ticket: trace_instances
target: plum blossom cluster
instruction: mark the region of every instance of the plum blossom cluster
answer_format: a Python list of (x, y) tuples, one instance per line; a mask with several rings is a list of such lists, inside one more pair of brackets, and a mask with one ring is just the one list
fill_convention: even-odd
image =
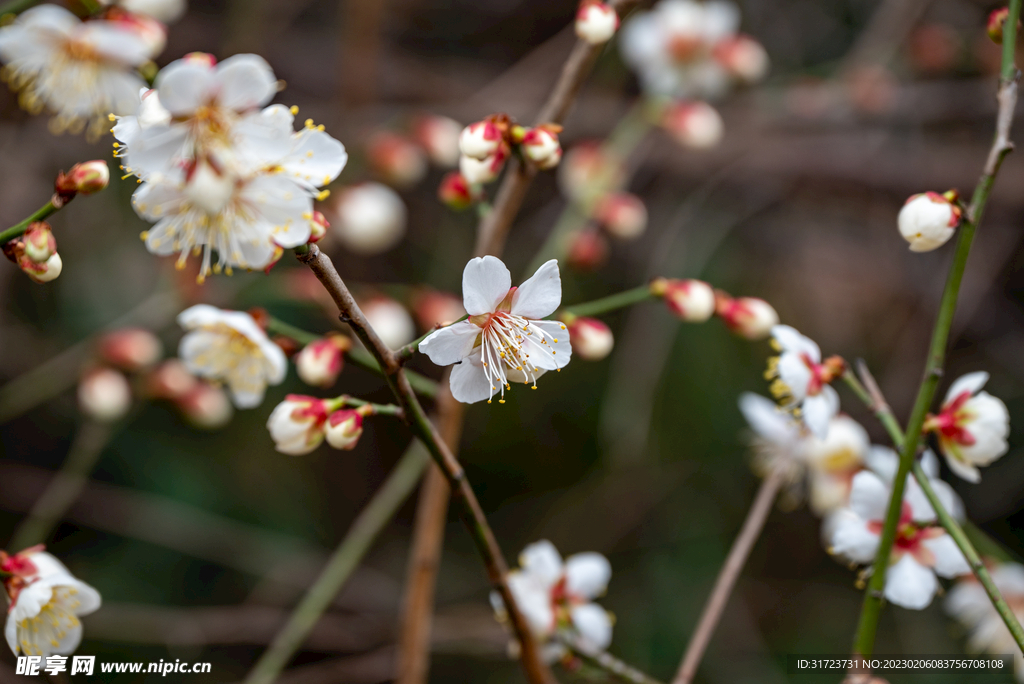
[[(982, 586), (973, 575), (965, 575), (957, 581), (944, 602), (945, 611), (968, 631), (968, 648), (973, 652), (985, 652), (996, 655), (1013, 653), (1015, 662), (1014, 669), (1017, 681), (1024, 681), (1024, 657), (1004, 622), (996, 611)], [(991, 578), (1010, 609), (1019, 621), (1024, 620), (1024, 566), (1014, 562), (999, 562), (993, 561), (988, 564)]]
[(715, 290), (706, 282), (694, 279), (676, 279), (656, 278), (650, 285), (650, 293), (663, 299), (671, 312), (684, 321), (694, 323), (702, 323), (717, 315), (731, 331), (747, 340), (757, 340), (766, 338), (778, 324), (779, 318), (774, 308), (767, 302), (759, 298), (747, 297), (735, 298), (721, 290)]
[(77, 393), (79, 407), (83, 414), (98, 422), (109, 422), (121, 419), (128, 413), (135, 400), (156, 400), (168, 402), (177, 409), (190, 424), (198, 428), (212, 429), (224, 426), (230, 421), (233, 413), (232, 406), (223, 389), (198, 379), (179, 359), (163, 359), (163, 344), (152, 332), (137, 328), (123, 328), (103, 335), (97, 342), (94, 357), (80, 378)]
[[(571, 653), (564, 643), (579, 644), (587, 650), (604, 651), (611, 644), (613, 617), (593, 600), (605, 594), (611, 575), (611, 565), (603, 555), (592, 552), (575, 554), (564, 560), (551, 542), (543, 540), (526, 546), (519, 558), (520, 567), (507, 575), (508, 585), (535, 638), (544, 647), (543, 652), (548, 661), (571, 660)], [(491, 601), (500, 622), (508, 619), (502, 601), (496, 593), (492, 593)]]
[(79, 618), (97, 610), (101, 604), (100, 594), (92, 587), (73, 576), (68, 568), (38, 545), (11, 556), (0, 550), (0, 573), (9, 606), (5, 626), (5, 638), (13, 653), (34, 656), (68, 655), (74, 652), (82, 640), (83, 628)]
[(218, 64), (213, 56), (195, 52), (162, 68), (151, 90), (144, 90), (135, 114), (118, 117), (114, 129), (116, 155), (122, 159), (124, 172), (136, 175), (142, 183), (131, 200), (138, 215), (156, 224), (142, 235), (148, 250), (160, 256), (178, 254), (178, 266), (183, 268), (190, 253), (201, 255), (200, 282), (211, 272), (268, 268), (280, 257), (283, 250), (318, 240), (325, 232), (324, 218), (314, 211), (314, 199), (326, 199), (330, 191), (320, 190), (338, 176), (348, 159), (344, 146), (309, 119), (300, 131), (293, 130), (297, 108), (269, 105), (279, 85), (269, 65), (256, 54), (235, 55)]
[(341, 450), (353, 450), (362, 434), (364, 417), (374, 414), (376, 409), (373, 405), (361, 402), (355, 407), (351, 398), (344, 396), (331, 399), (323, 399), (302, 395), (290, 395), (271, 412), (267, 423), (267, 427), (278, 451), (290, 455), (304, 455), (312, 452), (325, 440), (331, 447)]

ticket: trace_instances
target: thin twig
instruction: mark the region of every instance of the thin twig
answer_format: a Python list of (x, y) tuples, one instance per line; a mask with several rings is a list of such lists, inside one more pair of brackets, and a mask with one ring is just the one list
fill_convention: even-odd
[(749, 555), (761, 532), (784, 480), (783, 473), (774, 469), (763, 480), (753, 504), (720, 571), (685, 653), (679, 669), (672, 684), (689, 684), (693, 680), (705, 651), (716, 628), (737, 579)]
[(445, 473), (459, 506), (461, 515), (470, 532), (487, 569), (492, 584), (502, 598), (508, 612), (513, 629), (522, 646), (521, 659), (527, 677), (532, 684), (548, 684), (554, 680), (549, 669), (540, 657), (539, 650), (528, 624), (519, 610), (506, 580), (508, 568), (504, 557), (462, 467), (428, 418), (393, 351), (385, 345), (367, 321), (351, 293), (329, 259), (314, 244), (307, 249), (296, 248), (296, 256), (315, 274), (339, 308), (342, 320), (349, 324), (378, 362), (385, 373), (384, 377), (403, 410), (407, 421), (414, 433), (427, 447), (435, 461)]
[(593, 650), (578, 640), (566, 635), (561, 635), (559, 638), (563, 645), (585, 663), (604, 671), (629, 684), (663, 684), (656, 679), (606, 652)]
[(998, 95), (999, 108), (994, 139), (984, 170), (960, 227), (956, 249), (942, 298), (932, 337), (924, 375), (909, 419), (871, 577), (868, 582), (853, 646), (854, 654), (867, 657), (872, 654), (882, 603), (882, 594), (891, 550), (895, 540), (906, 480), (915, 460), (923, 425), (943, 371), (946, 351), (961, 284), (974, 237), (1002, 161), (1010, 150), (1009, 133), (1017, 98), (1018, 73), (1013, 61), (1022, 0), (1011, 0), (1009, 15), (1004, 24), (1001, 83)]

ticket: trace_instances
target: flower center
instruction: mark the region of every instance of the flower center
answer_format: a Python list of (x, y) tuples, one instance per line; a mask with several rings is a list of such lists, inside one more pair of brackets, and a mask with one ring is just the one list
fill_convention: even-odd
[(69, 587), (54, 587), (50, 599), (35, 617), (23, 619), (17, 626), (17, 638), (23, 652), (27, 655), (44, 655), (44, 650), (57, 649), (70, 631), (79, 625), (79, 621), (72, 611), (81, 604), (76, 598), (77, 590)]
[(498, 403), (504, 403), (504, 391), (510, 388), (510, 381), (520, 381), (536, 390), (536, 379), (542, 372), (535, 362), (543, 354), (556, 354), (547, 341), (558, 342), (532, 321), (499, 308), (480, 323), (482, 330), (480, 340), (483, 371), (493, 390), (500, 390), (501, 396)]
[(937, 431), (943, 440), (966, 446), (975, 445), (976, 439), (965, 427), (974, 417), (972, 412), (963, 408), (972, 395), (968, 390), (959, 395), (951, 402), (944, 406), (938, 415), (929, 415), (923, 427), (923, 431)]

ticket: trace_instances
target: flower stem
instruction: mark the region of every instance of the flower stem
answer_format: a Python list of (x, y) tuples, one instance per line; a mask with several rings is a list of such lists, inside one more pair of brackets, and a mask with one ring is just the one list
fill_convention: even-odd
[(658, 680), (617, 658), (605, 652), (595, 651), (583, 644), (578, 640), (563, 634), (560, 639), (563, 645), (584, 662), (630, 684), (663, 684)]
[(426, 451), (417, 440), (408, 449), (381, 487), (356, 519), (315, 582), (309, 589), (284, 626), (250, 672), (244, 684), (272, 684), (306, 639), (322, 615), (370, 548), (371, 544), (413, 491), (425, 468), (430, 462)]
[(390, 404), (385, 405), (377, 404), (367, 401), (346, 395), (336, 398), (340, 403), (340, 408), (349, 407), (368, 407), (372, 409), (373, 415), (386, 415), (399, 417), (403, 416), (402, 409), (396, 405)]
[(858, 368), (864, 381), (864, 385), (848, 368), (842, 376), (846, 383), (875, 415), (885, 428), (897, 449), (902, 449), (904, 441), (903, 431), (891, 409), (878, 388), (874, 380), (863, 361), (858, 360)]
[(60, 209), (51, 199), (38, 210), (25, 219), (0, 233), (0, 244), (3, 244), (24, 234), (31, 223), (41, 221), (45, 219)]
[(693, 681), (704, 653), (716, 628), (739, 575), (764, 526), (773, 504), (785, 479), (781, 471), (773, 470), (763, 480), (745, 521), (720, 571), (685, 653), (681, 664), (672, 684), (688, 684)]
[(920, 463), (916, 459), (913, 465), (913, 474), (935, 511), (941, 525), (953, 539), (968, 561), (975, 575), (984, 588), (992, 604), (1006, 625), (1021, 651), (1024, 652), (1024, 632), (1017, 618), (1000, 593), (979, 555), (963, 530), (957, 522), (942, 505)]
[(1017, 72), (1013, 62), (1021, 0), (1011, 0), (1009, 15), (1004, 25), (1004, 45), (1001, 83), (998, 95), (999, 106), (995, 136), (984, 170), (960, 227), (956, 249), (950, 269), (932, 336), (925, 372), (909, 419), (877, 554), (865, 594), (853, 648), (855, 654), (865, 656), (872, 654), (882, 602), (887, 567), (896, 532), (907, 476), (914, 462), (925, 418), (935, 394), (943, 369), (947, 344), (963, 276), (974, 237), (1001, 163), (1012, 147), (1008, 138), (1017, 96)]
[(553, 317), (558, 318), (567, 314), (574, 316), (595, 316), (632, 305), (655, 297), (648, 284), (588, 302), (567, 306)]

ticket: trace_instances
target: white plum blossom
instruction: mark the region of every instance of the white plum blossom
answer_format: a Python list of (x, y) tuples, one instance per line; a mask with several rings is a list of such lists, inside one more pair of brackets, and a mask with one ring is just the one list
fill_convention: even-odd
[(31, 113), (38, 113), (48, 107), (54, 114), (50, 128), (55, 132), (69, 131), (78, 134), (88, 123), (88, 135), (94, 138), (105, 132), (109, 113), (130, 114), (138, 105), (138, 91), (146, 84), (134, 70), (155, 56), (154, 47), (162, 48), (162, 40), (155, 46), (136, 21), (100, 20), (83, 21), (67, 10), (54, 4), (44, 4), (24, 10), (10, 25), (0, 28), (0, 58), (5, 64), (3, 75), (13, 89), (21, 91), (20, 104)]
[(489, 120), (483, 120), (471, 124), (465, 127), (460, 134), (459, 141), (459, 146), (461, 154), (472, 159), (483, 160), (494, 155), (504, 143), (504, 138), (502, 132), (494, 122)]
[(541, 320), (556, 310), (561, 300), (561, 285), (557, 261), (551, 260), (542, 265), (533, 276), (518, 287), (511, 287), (511, 276), (504, 264), (493, 255), (471, 259), (463, 272), (463, 304), (470, 318), (434, 332), (419, 344), (419, 349), (439, 366), (458, 364), (451, 372), (451, 392), (459, 402), (472, 403), (490, 399), (497, 392), (501, 392), (501, 403), (511, 382), (522, 382), (536, 388), (536, 379), (547, 370), (559, 370), (569, 363), (572, 351), (566, 326), (560, 322)]
[(822, 361), (820, 349), (816, 343), (787, 325), (776, 325), (771, 330), (774, 343), (781, 356), (771, 358), (766, 376), (773, 381), (771, 387), (772, 394), (787, 408), (798, 411), (801, 418), (811, 431), (821, 439), (826, 436), (830, 419), (838, 412), (839, 400), (837, 392), (828, 384), (841, 375), (844, 369), (842, 360), (835, 357)]
[(946, 243), (953, 235), (961, 217), (961, 209), (948, 196), (933, 192), (927, 192), (911, 196), (898, 214), (898, 225), (900, 233), (910, 245), (910, 251), (921, 252), (932, 251)]
[[(993, 606), (984, 588), (971, 574), (960, 579), (950, 591), (944, 603), (945, 612), (960, 622), (969, 632), (967, 645), (971, 652), (985, 652), (996, 655), (1014, 653), (1016, 681), (1024, 681), (1024, 657), (1003, 620)], [(1007, 562), (989, 567), (990, 577), (1018, 621), (1024, 621), (1024, 567), (1017, 563)]]
[[(928, 476), (930, 485), (939, 497), (944, 507), (954, 519), (960, 520), (964, 519), (965, 513), (963, 502), (950, 485), (939, 479), (939, 463), (933, 451), (925, 450), (920, 459), (923, 472)], [(899, 456), (892, 448), (873, 444), (865, 456), (865, 467), (891, 485), (898, 470)], [(930, 520), (935, 517), (935, 512), (915, 477), (907, 477), (904, 500)]]
[[(971, 572), (969, 564), (953, 540), (942, 528), (935, 525), (935, 513), (930, 505), (923, 506), (908, 481), (894, 543), (886, 571), (884, 595), (889, 602), (906, 608), (920, 610), (927, 606), (939, 589), (938, 577), (951, 578)], [(828, 522), (831, 532), (830, 552), (856, 563), (871, 564), (877, 551), (890, 497), (890, 485), (874, 472), (865, 469), (854, 477), (850, 497), (849, 508), (838, 511)], [(946, 507), (955, 507), (956, 503), (948, 498), (951, 490), (936, 487), (936, 492)]]
[[(553, 661), (566, 652), (555, 640), (560, 633), (581, 641), (582, 645), (592, 650), (603, 651), (610, 645), (612, 634), (612, 620), (610, 615), (592, 600), (604, 594), (611, 576), (611, 566), (603, 555), (592, 552), (575, 554), (564, 560), (551, 542), (544, 540), (526, 546), (519, 558), (520, 568), (508, 573), (508, 584), (518, 607), (527, 621), (537, 641), (546, 646), (545, 655)], [(499, 595), (492, 593), (491, 599), (500, 620), (506, 617)]]
[(235, 405), (240, 408), (253, 408), (261, 403), (267, 386), (280, 384), (284, 379), (287, 369), (287, 361), (283, 351), (273, 343), (250, 315), (239, 311), (225, 311), (212, 306), (200, 304), (185, 310), (178, 317), (178, 322), (187, 332), (180, 342), (179, 355), (189, 371), (198, 376), (222, 382), (226, 385)]
[(952, 471), (961, 478), (975, 483), (980, 481), (980, 473), (977, 467), (989, 465), (1008, 451), (1007, 438), (1009, 434), (1009, 415), (1005, 404), (999, 399), (982, 390), (989, 377), (987, 372), (974, 372), (961, 377), (951, 385), (938, 415), (929, 415), (923, 429), (936, 432), (940, 449)]
[(187, 0), (100, 0), (101, 4), (109, 6), (116, 5), (131, 13), (150, 17), (165, 24), (177, 21), (187, 10)]
[(82, 639), (83, 629), (79, 617), (93, 612), (101, 606), (101, 595), (92, 587), (74, 577), (66, 567), (40, 547), (35, 547), (10, 557), (0, 554), (0, 568), (11, 575), (3, 581), (10, 605), (5, 626), (5, 638), (13, 653), (34, 656), (69, 655), (76, 650)]
[(805, 444), (810, 494), (809, 505), (817, 515), (824, 516), (847, 504), (853, 478), (863, 467), (870, 451), (870, 439), (863, 426), (848, 416), (840, 414), (831, 419), (824, 440), (810, 434)]

